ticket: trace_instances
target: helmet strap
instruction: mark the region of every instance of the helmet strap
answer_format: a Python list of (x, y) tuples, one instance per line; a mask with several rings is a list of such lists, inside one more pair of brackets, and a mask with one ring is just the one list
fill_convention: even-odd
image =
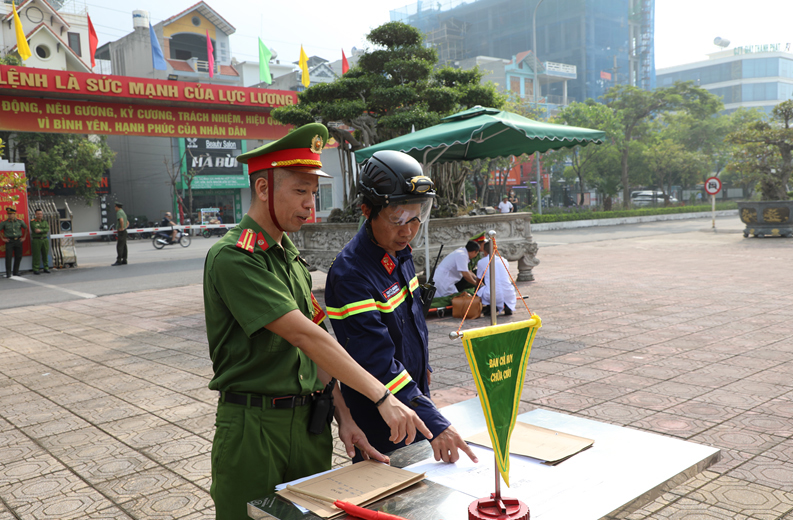
[(269, 169), (267, 179), (268, 205), (270, 215), (272, 221), (275, 226), (280, 232), (284, 233), (285, 231), (280, 225), (276, 216), (274, 209), (275, 202), (274, 193), (274, 169)]

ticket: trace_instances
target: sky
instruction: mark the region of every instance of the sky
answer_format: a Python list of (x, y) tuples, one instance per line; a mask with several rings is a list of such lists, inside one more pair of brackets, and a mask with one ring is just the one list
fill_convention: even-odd
[[(341, 58), (342, 48), (349, 57), (352, 47), (366, 48), (365, 36), (371, 29), (389, 21), (389, 10), (401, 8), (411, 3), (405, 0), (341, 0), (337, 2), (313, 0), (204, 0), (237, 30), (231, 37), (231, 54), (240, 61), (258, 61), (257, 37), (261, 37), (268, 47), (277, 51), (281, 63), (297, 61), (301, 44), (309, 56), (316, 55), (333, 61)], [(720, 50), (712, 41), (717, 37), (729, 39), (733, 46), (755, 45), (793, 42), (792, 5), (790, 0), (756, 0), (746, 3), (718, 2), (714, 0), (656, 0), (655, 45), (657, 69), (708, 59), (706, 54)], [(117, 40), (132, 31), (132, 9), (148, 10), (153, 24), (177, 14), (193, 5), (196, 0), (133, 0), (129, 3), (106, 0), (71, 0), (76, 5), (87, 8), (98, 34), (100, 44)]]

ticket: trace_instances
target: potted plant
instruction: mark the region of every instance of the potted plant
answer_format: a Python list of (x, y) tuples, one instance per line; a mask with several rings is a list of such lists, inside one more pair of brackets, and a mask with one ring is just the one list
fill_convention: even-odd
[(773, 107), (770, 119), (752, 122), (739, 130), (728, 135), (727, 140), (736, 146), (733, 155), (733, 159), (728, 168), (741, 177), (752, 181), (757, 184), (761, 195), (760, 201), (738, 202), (740, 219), (746, 224), (743, 236), (793, 236), (793, 203), (788, 194), (788, 186), (793, 168), (793, 100), (787, 100)]

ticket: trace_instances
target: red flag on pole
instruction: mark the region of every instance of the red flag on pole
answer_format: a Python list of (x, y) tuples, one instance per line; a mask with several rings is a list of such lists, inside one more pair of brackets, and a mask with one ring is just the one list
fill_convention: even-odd
[(206, 31), (207, 43), (208, 65), (209, 75), (211, 79), (214, 75), (214, 57), (213, 53), (214, 49), (210, 38), (208, 30)]
[(349, 69), (349, 64), (343, 49), (342, 50), (342, 74), (345, 74)]
[(95, 59), (95, 55), (98, 45), (98, 37), (91, 20), (87, 14), (87, 20), (89, 36), (89, 47), (91, 66), (92, 68), (96, 66)]

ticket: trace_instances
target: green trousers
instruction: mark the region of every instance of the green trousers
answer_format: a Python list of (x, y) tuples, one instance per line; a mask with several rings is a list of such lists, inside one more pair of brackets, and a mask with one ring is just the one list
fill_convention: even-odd
[(32, 263), (33, 271), (39, 271), (39, 268), (48, 269), (49, 240), (46, 238), (31, 238), (32, 252)]
[(210, 493), (215, 505), (217, 520), (249, 520), (247, 513), (247, 502), (261, 498), (273, 493), (276, 484), (285, 482), (330, 469), (332, 458), (332, 438), (329, 426), (321, 435), (310, 434), (307, 430), (311, 406), (300, 406), (293, 409), (256, 408), (219, 402), (216, 419), (216, 427), (211, 456), (211, 482)]

